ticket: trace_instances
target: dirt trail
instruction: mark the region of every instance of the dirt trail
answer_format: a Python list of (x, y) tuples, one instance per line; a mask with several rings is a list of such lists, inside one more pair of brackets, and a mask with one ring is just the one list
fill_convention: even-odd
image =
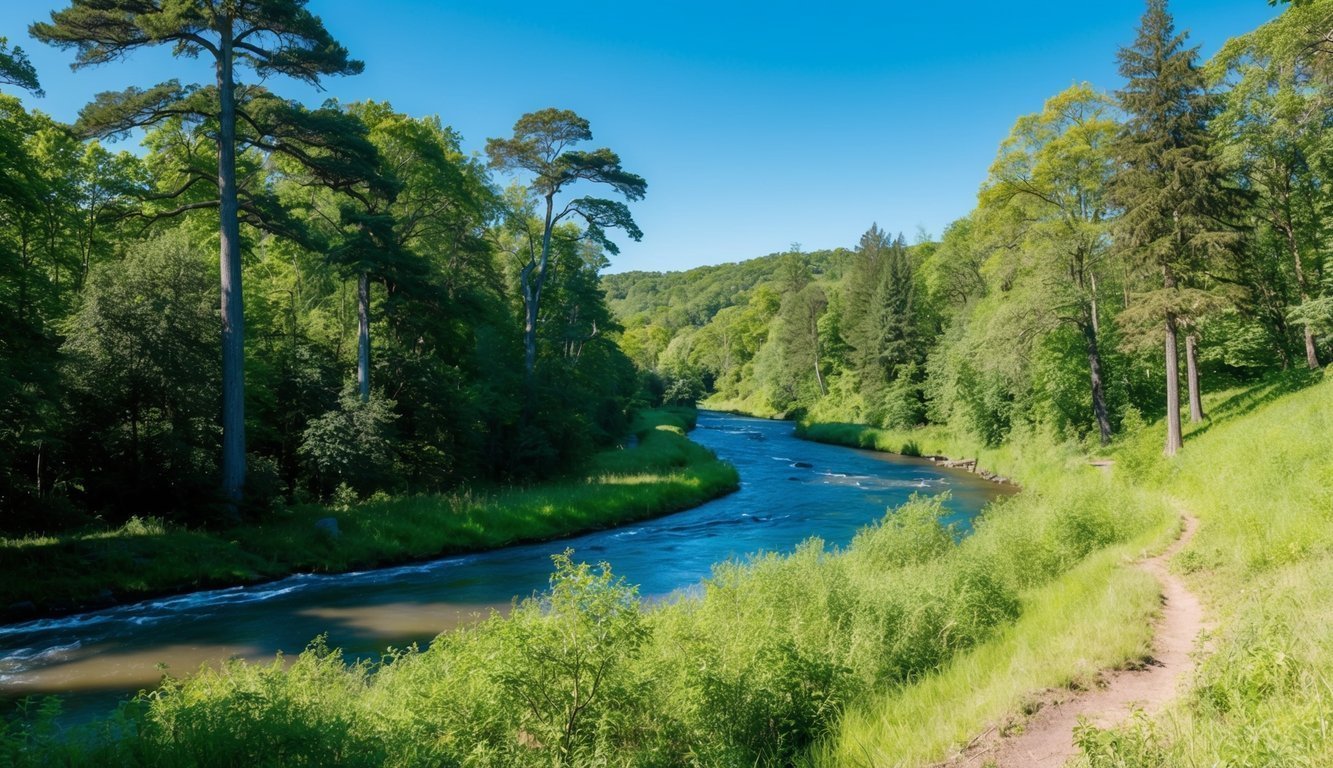
[(1042, 699), (1043, 705), (1023, 724), (1023, 732), (1006, 737), (991, 729), (948, 765), (952, 768), (1057, 768), (1078, 754), (1072, 734), (1081, 716), (1102, 729), (1125, 721), (1134, 706), (1153, 714), (1176, 695), (1182, 678), (1195, 667), (1191, 653), (1204, 626), (1204, 615), (1198, 599), (1166, 565), (1192, 538), (1199, 522), (1182, 510), (1184, 527), (1180, 537), (1162, 553), (1136, 564), (1159, 580), (1163, 597), (1162, 613), (1155, 626), (1152, 658), (1144, 669), (1104, 672), (1101, 687), (1083, 692), (1050, 692)]

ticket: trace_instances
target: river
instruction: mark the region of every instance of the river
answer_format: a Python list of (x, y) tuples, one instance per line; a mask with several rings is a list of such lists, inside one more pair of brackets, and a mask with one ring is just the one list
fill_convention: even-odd
[(1011, 491), (961, 471), (938, 468), (925, 461), (802, 441), (794, 437), (792, 424), (703, 411), (691, 437), (737, 467), (741, 478), (740, 491), (681, 513), (572, 538), (390, 568), (336, 575), (298, 575), (266, 584), (186, 594), (60, 618), (0, 626), (0, 697), (62, 693), (66, 718), (71, 723), (109, 710), (120, 700), (161, 680), (161, 664), (177, 676), (225, 658), (267, 659), (279, 651), (297, 653), (315, 636), (327, 632), (328, 644), (355, 656), (377, 656), (385, 647), (427, 642), (440, 632), (546, 587), (553, 554), (572, 547), (576, 560), (604, 561), (653, 600), (690, 588), (709, 575), (713, 564), (763, 551), (786, 552), (813, 535), (832, 545), (845, 545), (858, 530), (917, 493), (951, 492), (947, 521), (966, 531), (973, 516), (991, 499)]

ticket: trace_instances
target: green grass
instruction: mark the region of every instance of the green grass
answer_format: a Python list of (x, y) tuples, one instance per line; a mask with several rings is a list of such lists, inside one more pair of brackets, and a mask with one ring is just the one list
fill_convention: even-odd
[(1058, 480), (1058, 474), (1087, 467), (1089, 459), (1079, 445), (1056, 441), (1051, 435), (1019, 427), (1010, 440), (999, 446), (989, 446), (974, 435), (944, 425), (934, 425), (905, 430), (894, 430), (844, 423), (799, 422), (796, 435), (812, 441), (867, 449), (909, 456), (943, 456), (953, 460), (977, 460), (978, 468), (1024, 485)]
[(1124, 667), (1148, 658), (1151, 640), (1150, 624), (1160, 605), (1159, 587), (1148, 573), (1123, 566), (1147, 547), (1162, 540), (1163, 528), (1152, 525), (1134, 540), (1096, 552), (1064, 575), (1023, 595), (1021, 616), (991, 639), (914, 684), (892, 688), (849, 708), (831, 735), (811, 751), (809, 765), (878, 767), (931, 765), (956, 752), (991, 725), (1013, 719), (1045, 688), (1089, 688), (1103, 669)]
[[(334, 572), (554, 538), (682, 510), (736, 489), (736, 470), (684, 436), (695, 420), (692, 409), (661, 409), (640, 414), (634, 426), (638, 441), (633, 447), (602, 452), (591, 461), (585, 476), (520, 488), (374, 500), (341, 508), (307, 505), (286, 509), (260, 524), (246, 525), (219, 532), (187, 529), (152, 520), (133, 520), (118, 528), (51, 537), (0, 540), (0, 610), (26, 600), (33, 605), (26, 610), (59, 610), (114, 598), (127, 599), (159, 593), (251, 582), (303, 571)], [(316, 529), (315, 522), (327, 516), (337, 519), (340, 533), (335, 539)]]

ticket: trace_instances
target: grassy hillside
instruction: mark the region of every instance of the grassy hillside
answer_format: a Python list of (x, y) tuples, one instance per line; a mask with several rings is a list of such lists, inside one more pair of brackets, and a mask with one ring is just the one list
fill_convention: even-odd
[(1289, 377), (1214, 398), (1212, 422), (1194, 432), (1182, 457), (1164, 470), (1143, 468), (1144, 481), (1183, 501), (1203, 523), (1193, 544), (1176, 562), (1206, 602), (1218, 624), (1210, 653), (1203, 661), (1185, 696), (1160, 719), (1138, 721), (1118, 731), (1086, 735), (1087, 764), (1094, 766), (1205, 765), (1300, 766), (1333, 765), (1333, 549), (1333, 381), (1325, 381), (1290, 395), (1289, 391), (1307, 379)]
[[(1172, 463), (1160, 460), (1160, 425), (1142, 429), (1117, 444), (1103, 490), (1115, 507), (1128, 511), (1146, 503), (1183, 509), (1201, 519), (1199, 533), (1173, 564), (1200, 594), (1218, 627), (1208, 654), (1180, 701), (1157, 720), (1141, 718), (1118, 730), (1082, 734), (1083, 763), (1096, 768), (1191, 765), (1333, 765), (1327, 728), (1333, 707), (1333, 642), (1327, 632), (1333, 607), (1333, 439), (1333, 382), (1305, 373), (1289, 374), (1209, 397), (1210, 420), (1190, 432), (1186, 451)], [(963, 655), (913, 686), (897, 687), (853, 707), (811, 757), (815, 765), (928, 765), (946, 757), (990, 726), (1016, 718), (1043, 687), (1087, 686), (1098, 669), (1131, 665), (1144, 658), (1158, 589), (1148, 576), (1127, 566), (1133, 557), (1166, 542), (1160, 532), (1145, 529), (1140, 537), (1102, 551), (1058, 579), (1025, 596), (1030, 610), (993, 640)], [(1040, 440), (990, 451), (941, 429), (902, 434), (843, 425), (809, 425), (806, 434), (822, 440), (897, 451), (908, 449), (979, 458), (999, 470), (1015, 472), (1036, 489), (1087, 482), (1075, 453), (1068, 454), (1063, 477), (1047, 473), (1053, 466), (1023, 459), (1042, 449)]]

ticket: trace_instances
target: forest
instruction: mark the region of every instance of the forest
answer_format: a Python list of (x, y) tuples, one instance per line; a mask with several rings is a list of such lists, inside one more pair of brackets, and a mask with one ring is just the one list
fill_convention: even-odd
[[(186, 671), (159, 666), (160, 682), (77, 724), (63, 717), (61, 698), (8, 697), (0, 711), (0, 765), (255, 766), (1011, 766), (1002, 744), (1042, 727), (1043, 712), (1162, 668), (1168, 580), (1201, 604), (1161, 699), (1108, 723), (1082, 718), (1061, 733), (1070, 750), (1039, 766), (1332, 766), (1333, 657), (1326, 619), (1333, 614), (1333, 380), (1333, 0), (1295, 0), (1205, 61), (1164, 0), (1153, 0), (1114, 56), (1121, 81), (1109, 92), (1081, 82), (1017, 112), (969, 211), (937, 236), (870, 223), (853, 246), (784, 252), (686, 271), (605, 273), (622, 242), (645, 237), (632, 213), (649, 183), (594, 140), (589, 121), (569, 109), (535, 108), (473, 155), (441, 117), (404, 115), (378, 100), (306, 106), (268, 87), (360, 73), (362, 67), (301, 0), (70, 0), (30, 33), (110, 72), (132, 51), (163, 45), (214, 77), (99, 94), (69, 126), (35, 108), (42, 81), (22, 49), (0, 38), (0, 594), (8, 632), (113, 615), (76, 611), (187, 590), (352, 571), (537, 541), (554, 547), (546, 584), (419, 644), (346, 652), (321, 635), (264, 662), (234, 654)], [(588, 529), (636, 538), (648, 529), (615, 527), (691, 508), (754, 484), (689, 431), (724, 412), (787, 421), (793, 444), (846, 446), (906, 470), (902, 502), (834, 544), (819, 530), (789, 550), (734, 552), (670, 595), (644, 595), (599, 553), (554, 541)], [(797, 508), (803, 469), (858, 490), (862, 481), (766, 449), (766, 433), (736, 429)], [(947, 457), (1008, 481), (964, 526), (946, 522), (969, 479)], [(672, 551), (739, 530), (665, 519)], [(771, 520), (748, 514), (733, 524), (750, 530)]]
[[(327, 103), (312, 109), (233, 75), (247, 70), (261, 80), (275, 73), (308, 83), (362, 69), (301, 3), (253, 4), (206, 39), (206, 4), (189, 5), (180, 19), (154, 4), (76, 2), (32, 28), (38, 39), (77, 52), (77, 68), (106, 64), (138, 48), (165, 46), (212, 63), (219, 84), (170, 82), (101, 94), (68, 126), (30, 106), (41, 82), (20, 48), (0, 47), (0, 154), (3, 165), (0, 224), (0, 531), (55, 533), (97, 520), (116, 525), (134, 515), (197, 526), (262, 520), (284, 504), (444, 491), (472, 484), (529, 482), (562, 474), (626, 435), (640, 381), (619, 347), (597, 275), (617, 246), (608, 231), (640, 237), (625, 202), (641, 198), (647, 186), (608, 149), (574, 150), (593, 138), (588, 122), (570, 110), (541, 109), (519, 118), (512, 136), (490, 140), (486, 158), (463, 154), (459, 135), (437, 117), (404, 115), (385, 102)], [(565, 188), (577, 181), (617, 198), (573, 197)], [(141, 151), (107, 141), (137, 138)]]
[(603, 278), (611, 308), (624, 326), (621, 347), (673, 399), (705, 398), (708, 407), (902, 429), (925, 424), (955, 425), (998, 446), (1019, 427), (1047, 429), (1056, 437), (1106, 445), (1129, 424), (1166, 419), (1168, 455), (1181, 447), (1179, 423), (1205, 420), (1199, 393), (1287, 369), (1321, 369), (1332, 351), (1333, 276), (1328, 245), (1333, 165), (1331, 53), (1323, 35), (1329, 10), (1318, 2), (1290, 9), (1272, 24), (1230, 41), (1205, 63), (1160, 11), (1118, 57), (1124, 88), (1112, 94), (1076, 83), (1017, 121), (997, 152), (972, 212), (949, 225), (938, 239), (921, 234), (912, 241), (872, 223), (853, 249), (775, 254), (749, 261), (676, 273), (622, 273)]

